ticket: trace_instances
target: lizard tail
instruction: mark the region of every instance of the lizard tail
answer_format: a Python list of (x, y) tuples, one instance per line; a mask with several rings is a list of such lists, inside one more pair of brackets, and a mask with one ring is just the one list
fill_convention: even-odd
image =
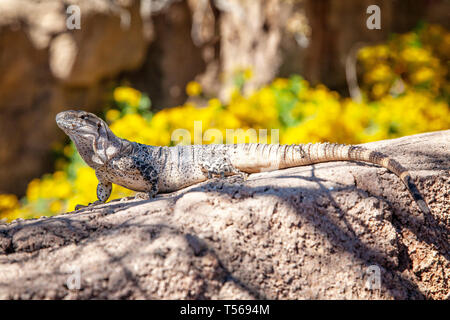
[[(325, 143), (320, 143), (312, 144), (310, 143), (305, 145), (277, 145), (251, 144), (243, 145), (246, 152), (251, 160), (250, 163), (245, 163), (244, 166), (236, 166), (241, 170), (247, 172), (268, 171), (299, 166), (308, 165), (316, 163), (335, 161), (361, 161), (375, 164), (383, 167), (389, 170), (398, 176), (404, 184), (423, 213), (430, 214), (430, 210), (412, 179), (410, 173), (399, 163), (395, 160), (380, 152), (369, 150), (361, 146), (337, 144)], [(253, 162), (253, 166), (249, 165)]]
[[(414, 182), (408, 170), (395, 160), (380, 152), (367, 149), (361, 146), (323, 143), (316, 144), (309, 144), (302, 146), (304, 150), (303, 156), (313, 163), (348, 160), (353, 161), (361, 161), (375, 164), (383, 167), (389, 170), (398, 176), (404, 184), (411, 195), (423, 213), (428, 214), (431, 212), (429, 208)], [(286, 155), (290, 154), (288, 149), (293, 147), (289, 145), (286, 149)]]

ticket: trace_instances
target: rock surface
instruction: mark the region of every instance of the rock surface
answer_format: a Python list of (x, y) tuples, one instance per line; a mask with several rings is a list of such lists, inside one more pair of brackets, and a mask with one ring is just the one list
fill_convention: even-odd
[(431, 209), (433, 214), (423, 216), (398, 178), (383, 168), (360, 163), (335, 162), (254, 174), (245, 182), (234, 177), (222, 180), (213, 180), (147, 201), (125, 199), (63, 215), (0, 225), (0, 299), (84, 299), (88, 298), (220, 299), (448, 299), (450, 271), (449, 253), (450, 191), (450, 130), (366, 144), (368, 148), (379, 149), (394, 157), (408, 168)]

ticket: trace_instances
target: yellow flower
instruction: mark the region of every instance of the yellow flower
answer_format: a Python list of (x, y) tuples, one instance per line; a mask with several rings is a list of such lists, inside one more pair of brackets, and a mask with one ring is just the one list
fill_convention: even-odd
[(282, 89), (287, 88), (288, 84), (289, 84), (289, 80), (285, 78), (276, 78), (272, 83), (273, 86), (278, 89)]
[(402, 59), (407, 62), (413, 64), (421, 64), (429, 62), (431, 59), (431, 55), (429, 51), (423, 48), (417, 47), (406, 47), (400, 54)]
[(389, 89), (389, 85), (385, 83), (376, 83), (372, 88), (372, 92), (373, 96), (377, 99), (381, 98), (382, 96), (386, 94)]
[(65, 156), (70, 158), (73, 154), (74, 151), (71, 145), (69, 145), (71, 144), (67, 145), (63, 148), (63, 152)]
[(60, 213), (62, 210), (62, 202), (58, 200), (54, 201), (53, 200), (50, 204), (49, 209), (52, 213)]
[(186, 87), (186, 91), (187, 95), (192, 96), (196, 96), (200, 95), (202, 91), (202, 87), (201, 86), (198, 82), (194, 81), (190, 81), (187, 85)]
[(53, 182), (53, 187), (54, 189), (52, 193), (53, 197), (60, 199), (65, 199), (71, 196), (72, 192), (72, 186), (68, 179), (67, 174), (62, 171), (58, 171), (54, 173), (52, 178)]
[(227, 129), (231, 129), (238, 128), (242, 126), (240, 121), (239, 120), (233, 113), (225, 111), (219, 114), (217, 120), (217, 124), (221, 127), (219, 128)]
[(392, 78), (393, 74), (393, 73), (389, 65), (382, 63), (375, 65), (374, 67), (371, 71), (371, 72), (366, 74), (365, 77), (365, 81), (369, 83), (373, 83), (374, 82), (390, 80)]
[(149, 127), (148, 121), (139, 114), (131, 113), (133, 114), (127, 114), (123, 117), (113, 122), (110, 126), (110, 128), (118, 137), (138, 142), (143, 143), (147, 143), (143, 138), (142, 134), (145, 129)]
[(98, 183), (94, 170), (86, 166), (82, 166), (77, 169), (76, 174), (76, 178), (74, 182), (74, 187), (73, 192), (74, 196), (69, 198), (68, 206), (68, 210), (73, 210), (77, 204), (85, 205), (96, 200), (96, 191)]
[(253, 76), (253, 72), (251, 68), (246, 68), (243, 73), (243, 76), (244, 80), (250, 80)]
[(411, 79), (413, 83), (417, 84), (422, 83), (429, 81), (430, 81), (434, 78), (435, 74), (435, 73), (431, 68), (423, 67), (419, 69), (416, 72), (411, 75)]
[(218, 109), (221, 108), (222, 104), (220, 100), (216, 98), (215, 98), (208, 100), (208, 106), (214, 109)]
[(3, 210), (8, 210), (16, 208), (19, 206), (19, 202), (17, 198), (18, 197), (13, 194), (0, 194), (0, 212)]
[(66, 160), (62, 158), (59, 158), (55, 160), (55, 169), (58, 170), (63, 170), (67, 167), (67, 163), (68, 164)]
[(374, 53), (377, 58), (382, 59), (387, 59), (389, 55), (389, 49), (387, 45), (378, 45), (373, 48), (374, 49)]
[(115, 101), (118, 102), (126, 103), (132, 107), (136, 107), (139, 106), (140, 101), (141, 97), (141, 93), (137, 90), (129, 87), (117, 87), (114, 91), (113, 96)]
[(26, 196), (29, 202), (30, 201), (36, 201), (40, 196), (40, 190), (41, 180), (36, 178), (37, 179), (34, 179), (30, 182), (29, 183), (27, 187)]
[(113, 122), (120, 118), (120, 111), (116, 109), (111, 109), (106, 112), (106, 118), (109, 122)]

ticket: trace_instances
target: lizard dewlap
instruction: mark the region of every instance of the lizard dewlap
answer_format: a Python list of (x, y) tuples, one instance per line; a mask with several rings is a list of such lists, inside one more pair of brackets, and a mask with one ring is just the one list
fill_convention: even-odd
[(129, 189), (146, 193), (149, 197), (153, 197), (159, 192), (172, 192), (206, 180), (214, 176), (241, 175), (245, 177), (250, 173), (275, 170), (332, 161), (363, 161), (379, 165), (388, 169), (400, 178), (420, 208), (425, 213), (431, 213), (407, 170), (396, 161), (380, 152), (369, 150), (360, 146), (325, 143), (285, 145), (271, 144), (234, 144), (224, 145), (216, 144), (167, 147), (151, 146), (129, 141), (115, 136), (106, 123), (94, 114), (83, 111), (63, 111), (56, 116), (57, 125), (70, 137), (84, 161), (95, 170), (99, 183), (97, 189), (98, 200), (92, 204), (103, 203), (110, 197), (113, 182)]

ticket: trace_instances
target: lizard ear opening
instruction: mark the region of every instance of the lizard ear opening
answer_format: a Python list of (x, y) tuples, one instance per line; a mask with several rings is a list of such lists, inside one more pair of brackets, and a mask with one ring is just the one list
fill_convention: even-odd
[(97, 134), (93, 142), (93, 147), (94, 153), (92, 157), (92, 161), (97, 164), (100, 165), (104, 165), (107, 161), (108, 160), (106, 150), (108, 146), (109, 140), (108, 128), (106, 128), (106, 124), (102, 122), (98, 122), (97, 125)]

